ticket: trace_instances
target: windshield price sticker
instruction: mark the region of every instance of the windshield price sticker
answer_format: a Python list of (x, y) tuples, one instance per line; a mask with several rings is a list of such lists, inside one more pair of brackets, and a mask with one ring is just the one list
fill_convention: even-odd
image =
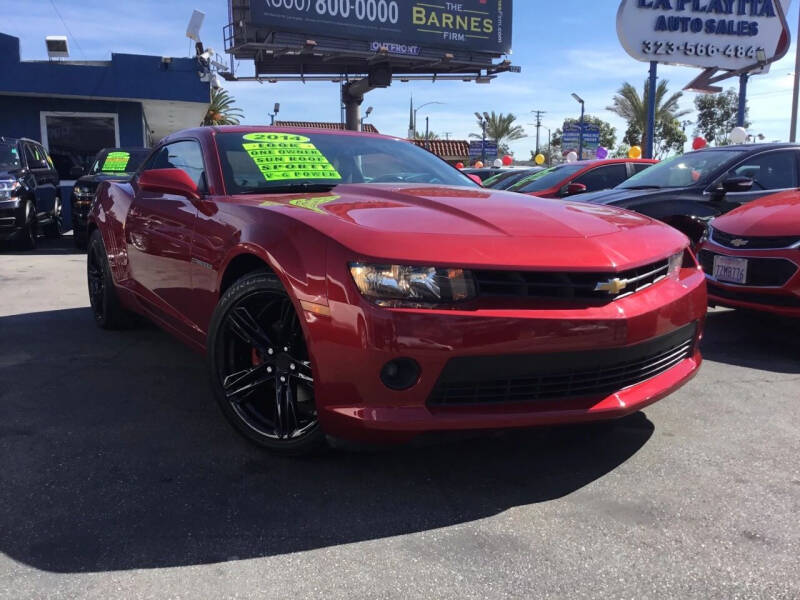
[(109, 172), (125, 172), (130, 159), (130, 154), (127, 152), (111, 152), (107, 155), (100, 171)]
[(342, 179), (340, 175), (324, 155), (311, 143), (310, 138), (298, 135), (278, 133), (251, 133), (243, 136), (243, 147), (267, 181), (321, 179)]

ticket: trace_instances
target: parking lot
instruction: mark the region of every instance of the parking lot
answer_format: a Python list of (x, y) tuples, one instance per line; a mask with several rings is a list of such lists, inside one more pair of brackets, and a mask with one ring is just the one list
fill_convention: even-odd
[(605, 432), (577, 427), (515, 432), (391, 448), (342, 449), (307, 459), (275, 458), (243, 442), (219, 415), (208, 388), (203, 358), (151, 325), (120, 333), (97, 330), (87, 307), (84, 255), (73, 251), (70, 237), (43, 241), (35, 252), (0, 251), (0, 597), (5, 598), (393, 598), (612, 598), (798, 598), (800, 589), (800, 324), (721, 309), (709, 313), (701, 374), (677, 393)]

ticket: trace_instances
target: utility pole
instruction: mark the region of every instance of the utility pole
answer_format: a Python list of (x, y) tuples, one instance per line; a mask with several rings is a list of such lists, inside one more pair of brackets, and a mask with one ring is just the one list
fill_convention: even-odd
[[(793, 93), (791, 117), (790, 136), (790, 142), (796, 142), (798, 111), (798, 96), (800, 85), (800, 44), (796, 44), (796, 54), (794, 75), (793, 88)], [(800, 28), (800, 16), (799, 18), (798, 28)]]
[(543, 114), (546, 114), (546, 111), (534, 110), (532, 113), (536, 115), (536, 124), (535, 122), (536, 130), (536, 154), (539, 154), (540, 146), (540, 138), (541, 118)]

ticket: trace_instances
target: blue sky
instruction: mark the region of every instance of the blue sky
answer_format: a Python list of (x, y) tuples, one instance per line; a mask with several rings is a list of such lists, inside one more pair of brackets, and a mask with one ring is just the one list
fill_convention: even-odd
[[(585, 99), (587, 111), (613, 123), (620, 139), (626, 124), (605, 109), (623, 80), (641, 86), (647, 74), (647, 64), (630, 59), (618, 43), (615, 26), (618, 0), (515, 0), (513, 62), (522, 67), (522, 74), (503, 74), (488, 86), (456, 82), (423, 82), (395, 83), (388, 89), (371, 92), (364, 104), (375, 107), (370, 121), (383, 133), (406, 136), (410, 94), (417, 105), (436, 100), (446, 104), (424, 107), (418, 114), (418, 124), (424, 125), (424, 117), (429, 115), (432, 129), (441, 134), (449, 132), (451, 138), (465, 138), (477, 129), (473, 111), (513, 112), (530, 137), (512, 144), (512, 149), (519, 158), (527, 158), (535, 144), (532, 109), (546, 110), (542, 123), (554, 130), (568, 117), (578, 117), (579, 106), (569, 95), (575, 91)], [(222, 28), (228, 18), (226, 0), (141, 0), (111, 3), (106, 0), (0, 0), (0, 31), (21, 37), (23, 59), (45, 59), (44, 36), (49, 35), (70, 35), (71, 55), (76, 59), (99, 60), (109, 58), (112, 51), (187, 57), (193, 50), (184, 33), (193, 8), (207, 13), (202, 35), (205, 44), (222, 52)], [(281, 119), (339, 121), (338, 86), (332, 83), (291, 83), (263, 84), (242, 82), (225, 84), (245, 113), (245, 123), (266, 123), (274, 102), (281, 102)], [(790, 52), (766, 75), (752, 78), (749, 86), (751, 133), (762, 133), (770, 140), (787, 140), (789, 127), (794, 49), (794, 40)], [(677, 91), (697, 75), (697, 69), (661, 66), (658, 74), (669, 81), (671, 89)], [(794, 2), (788, 17), (794, 38), (799, 2)], [(685, 93), (681, 106), (692, 109), (695, 94)], [(61, 14), (69, 33), (55, 11)]]

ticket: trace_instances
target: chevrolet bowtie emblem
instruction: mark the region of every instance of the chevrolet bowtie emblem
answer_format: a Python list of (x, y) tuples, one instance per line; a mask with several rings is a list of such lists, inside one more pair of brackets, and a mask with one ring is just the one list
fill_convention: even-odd
[(612, 295), (618, 294), (627, 287), (628, 281), (624, 279), (615, 278), (604, 282), (597, 283), (594, 291), (605, 291)]
[(739, 247), (747, 245), (749, 242), (749, 240), (738, 238), (731, 240), (730, 244), (738, 248)]

